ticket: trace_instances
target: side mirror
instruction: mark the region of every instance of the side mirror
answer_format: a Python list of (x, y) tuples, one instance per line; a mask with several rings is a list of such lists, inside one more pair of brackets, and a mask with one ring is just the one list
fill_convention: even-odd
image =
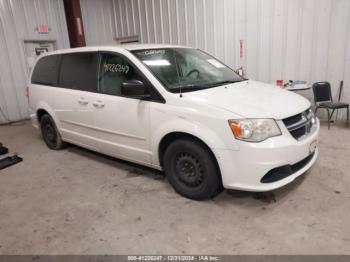
[(128, 80), (124, 82), (123, 82), (121, 86), (121, 93), (122, 95), (134, 98), (142, 99), (146, 99), (150, 97), (150, 95), (145, 93), (146, 89), (144, 84), (142, 81), (138, 80)]

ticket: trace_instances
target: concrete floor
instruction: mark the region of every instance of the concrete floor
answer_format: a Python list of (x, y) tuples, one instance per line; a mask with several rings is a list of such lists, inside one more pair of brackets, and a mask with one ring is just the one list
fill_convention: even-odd
[(163, 176), (154, 171), (98, 154), (73, 146), (61, 151), (50, 151), (45, 145), (38, 132), (28, 124), (0, 127), (0, 141), (10, 148), (11, 152), (18, 152), (25, 160), (21, 163), (0, 171), (0, 254), (137, 254), (142, 253), (195, 254), (350, 254), (350, 131), (340, 123), (328, 130), (323, 125), (319, 145), (321, 154), (316, 164), (308, 173), (282, 189), (270, 193), (258, 194), (234, 191), (225, 191), (213, 200), (202, 202), (191, 201), (176, 194)]

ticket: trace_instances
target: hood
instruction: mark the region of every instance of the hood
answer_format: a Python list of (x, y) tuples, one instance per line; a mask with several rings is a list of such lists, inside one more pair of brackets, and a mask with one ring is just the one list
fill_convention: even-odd
[(193, 92), (185, 93), (184, 97), (193, 101), (194, 102), (208, 104), (215, 107), (223, 109), (247, 118), (266, 118), (283, 119), (299, 113), (309, 108), (311, 103), (303, 97), (291, 91), (287, 91), (272, 85), (250, 80), (240, 82)]

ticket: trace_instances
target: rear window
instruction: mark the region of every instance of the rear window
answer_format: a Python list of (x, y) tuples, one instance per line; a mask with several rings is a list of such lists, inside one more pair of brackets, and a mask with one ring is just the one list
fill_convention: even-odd
[(61, 55), (52, 55), (48, 56), (45, 56), (40, 59), (39, 60), (36, 65), (33, 72), (32, 76), (31, 81), (34, 84), (40, 84), (44, 85), (57, 86), (58, 82), (58, 76), (60, 60)]
[(59, 80), (59, 86), (65, 88), (80, 90), (84, 91), (97, 92), (97, 79), (98, 53), (72, 53), (70, 54), (64, 54), (62, 57), (61, 68)]

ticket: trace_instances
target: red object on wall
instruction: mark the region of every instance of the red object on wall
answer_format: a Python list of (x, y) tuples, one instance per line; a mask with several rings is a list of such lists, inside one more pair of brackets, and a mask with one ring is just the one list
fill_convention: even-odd
[(66, 20), (68, 29), (70, 44), (71, 48), (86, 46), (84, 31), (81, 11), (80, 4), (80, 0), (64, 0), (64, 7), (66, 16)]
[(49, 29), (47, 25), (39, 25), (38, 28), (38, 32), (44, 34), (49, 33)]
[(236, 72), (236, 73), (242, 77), (244, 77), (244, 69), (241, 67), (237, 69)]
[(243, 40), (240, 40), (240, 57), (242, 60), (243, 56)]
[(284, 81), (282, 80), (276, 80), (276, 85), (282, 87), (284, 83)]

